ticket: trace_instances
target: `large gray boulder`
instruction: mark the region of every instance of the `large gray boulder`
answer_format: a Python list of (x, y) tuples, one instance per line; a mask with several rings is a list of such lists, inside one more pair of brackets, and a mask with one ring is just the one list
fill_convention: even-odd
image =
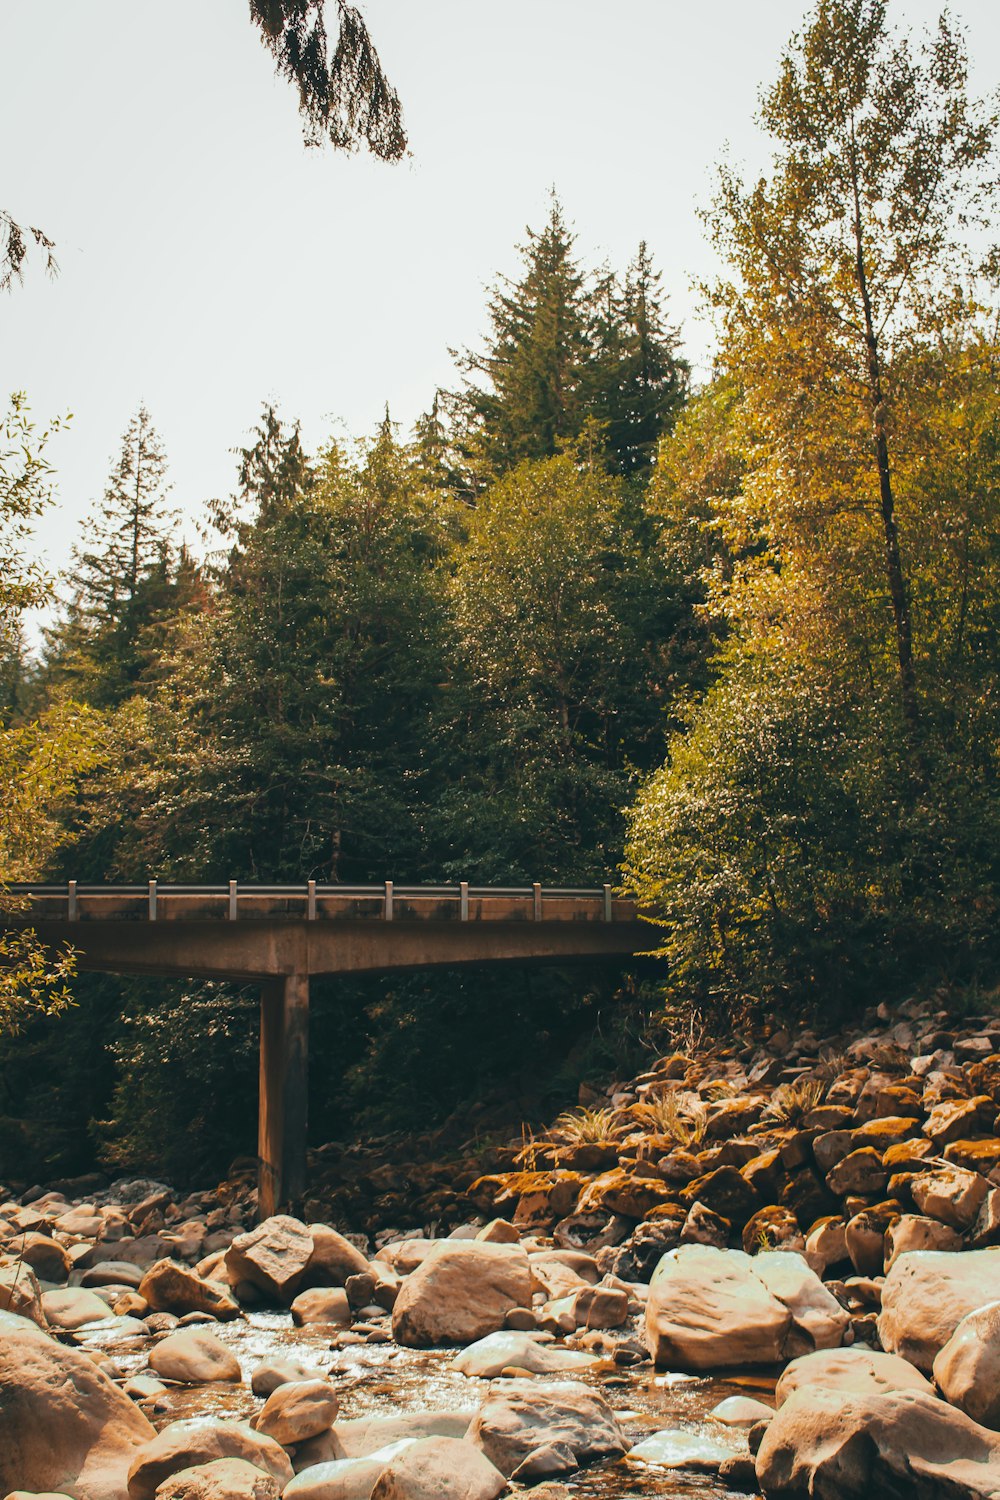
[(148, 1270), (139, 1283), (138, 1291), (152, 1310), (172, 1313), (181, 1316), (191, 1313), (204, 1313), (223, 1321), (240, 1317), (240, 1310), (236, 1301), (223, 1286), (204, 1279), (186, 1267), (168, 1259), (160, 1259)]
[[(280, 1492), (293, 1476), (292, 1465), (284, 1449), (267, 1436), (255, 1432), (246, 1424), (193, 1418), (171, 1422), (136, 1452), (128, 1471), (128, 1500), (155, 1500), (156, 1492), (165, 1480), (183, 1470), (206, 1465), (218, 1459), (233, 1458), (242, 1459), (277, 1480)], [(113, 1500), (121, 1500), (120, 1491), (115, 1493)]]
[(645, 1335), (650, 1354), (657, 1365), (696, 1370), (775, 1363), (782, 1359), (792, 1326), (792, 1314), (754, 1272), (752, 1258), (742, 1252), (686, 1244), (666, 1254), (658, 1264), (651, 1281), (645, 1320)]
[(38, 1330), (13, 1328), (6, 1324), (0, 1330), (0, 1494), (19, 1489), (40, 1493), (49, 1492), (86, 1496), (86, 1500), (123, 1500), (129, 1466), (138, 1451), (155, 1436), (153, 1427), (130, 1399), (82, 1352), (62, 1346)]
[(192, 1326), (178, 1329), (159, 1342), (149, 1354), (148, 1363), (153, 1372), (163, 1379), (188, 1384), (212, 1382), (241, 1382), (241, 1371), (239, 1362), (232, 1350), (207, 1328)]
[(992, 1429), (1000, 1429), (1000, 1300), (979, 1308), (964, 1317), (934, 1360), (933, 1369), (934, 1380), (946, 1399), (977, 1422)]
[(1000, 1248), (960, 1253), (924, 1251), (904, 1253), (894, 1262), (883, 1284), (878, 1330), (884, 1350), (899, 1354), (929, 1374), (937, 1354), (953, 1335), (959, 1323), (969, 1313), (997, 1299), (1000, 1282)]
[(440, 1411), (401, 1413), (395, 1416), (369, 1417), (345, 1420), (334, 1424), (327, 1432), (296, 1446), (295, 1465), (297, 1472), (341, 1461), (365, 1458), (403, 1441), (435, 1436), (465, 1438), (473, 1417), (471, 1411)]
[(536, 1451), (547, 1448), (569, 1450), (576, 1465), (619, 1455), (629, 1447), (625, 1435), (606, 1400), (596, 1390), (575, 1381), (538, 1383), (528, 1380), (511, 1380), (496, 1388), (474, 1417), (468, 1432), (468, 1440), (480, 1448), (501, 1473), (510, 1478)]
[(384, 1467), (371, 1492), (371, 1500), (497, 1500), (506, 1488), (506, 1479), (480, 1450), (465, 1440), (445, 1437), (430, 1437), (408, 1444)]
[(286, 1215), (277, 1215), (269, 1218), (247, 1233), (236, 1237), (225, 1253), (226, 1272), (232, 1286), (248, 1281), (272, 1301), (288, 1306), (304, 1283), (316, 1246), (305, 1223)]
[(780, 1406), (800, 1389), (826, 1388), (852, 1395), (882, 1394), (894, 1391), (917, 1391), (929, 1396), (934, 1394), (932, 1385), (912, 1364), (898, 1356), (872, 1350), (866, 1346), (857, 1344), (841, 1349), (819, 1351), (791, 1360), (779, 1378), (775, 1390), (776, 1403)]
[(820, 1387), (799, 1389), (781, 1406), (767, 1428), (756, 1456), (756, 1474), (762, 1493), (768, 1497), (820, 1497), (841, 1500), (946, 1500), (995, 1500), (1000, 1491), (1000, 1435), (988, 1431), (945, 1402), (919, 1392), (901, 1391), (862, 1395)]
[(518, 1245), (470, 1241), (440, 1241), (422, 1263), (403, 1281), (392, 1312), (393, 1335), (398, 1343), (413, 1347), (470, 1343), (503, 1327), (505, 1316), (512, 1308), (531, 1306), (531, 1269), (526, 1252)]

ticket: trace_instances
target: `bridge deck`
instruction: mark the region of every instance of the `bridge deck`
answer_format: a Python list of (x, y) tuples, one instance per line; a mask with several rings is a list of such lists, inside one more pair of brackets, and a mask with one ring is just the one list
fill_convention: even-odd
[(80, 969), (257, 982), (261, 987), (259, 1147), (259, 1199), (262, 1216), (301, 1198), (305, 1190), (309, 982), (311, 976), (499, 963), (569, 962), (624, 957), (650, 949), (652, 934), (633, 900), (615, 896), (610, 884), (591, 888), (445, 886), (345, 886), (310, 883), (294, 886), (144, 884), (130, 887), (71, 883), (60, 886), (26, 883), (5, 888), (15, 900), (12, 909), (0, 910), (0, 927), (32, 927), (47, 944), (72, 946)]

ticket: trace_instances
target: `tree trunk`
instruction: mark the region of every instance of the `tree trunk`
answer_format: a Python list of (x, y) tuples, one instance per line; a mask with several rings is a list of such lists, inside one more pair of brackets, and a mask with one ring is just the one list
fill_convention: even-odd
[(918, 740), (920, 717), (912, 649), (912, 627), (909, 599), (901, 560), (885, 422), (885, 406), (878, 338), (875, 329), (865, 263), (859, 193), (856, 172), (853, 176), (854, 194), (854, 227), (856, 251), (856, 274), (864, 312), (865, 338), (868, 367), (868, 388), (872, 422), (874, 456), (878, 476), (880, 508), (883, 528), (885, 565), (893, 613), (902, 711), (913, 747)]

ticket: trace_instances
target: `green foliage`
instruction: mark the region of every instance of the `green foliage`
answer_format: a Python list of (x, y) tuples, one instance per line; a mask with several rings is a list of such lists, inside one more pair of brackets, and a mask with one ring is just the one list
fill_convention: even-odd
[(442, 811), (454, 846), (462, 830), (465, 856), (482, 878), (592, 880), (616, 864), (620, 847), (621, 813), (636, 765), (650, 765), (661, 749), (671, 690), (680, 671), (673, 652), (674, 633), (687, 611), (683, 585), (668, 573), (645, 535), (645, 517), (617, 480), (568, 456), (522, 465), (486, 492), (468, 524), (467, 541), (456, 551), (453, 595), (457, 637), (470, 683), (464, 725), (451, 736), (466, 747), (467, 780), (443, 794)]
[[(717, 663), (717, 679), (633, 809), (626, 871), (660, 919), (672, 999), (730, 1015), (746, 1007), (850, 1004), (937, 971), (961, 977), (996, 964), (998, 783), (995, 501), (998, 477), (997, 329), (969, 250), (969, 231), (989, 209), (996, 119), (968, 96), (961, 38), (943, 21), (921, 55), (889, 30), (881, 0), (821, 1), (782, 61), (778, 82), (763, 98), (763, 123), (775, 141), (774, 172), (747, 188), (726, 171), (710, 221), (729, 272), (712, 294), (723, 321), (723, 376), (691, 409), (661, 458), (662, 486), (653, 493), (673, 535), (685, 515), (714, 549), (702, 565), (711, 613), (730, 641)], [(700, 426), (716, 439), (685, 479), (690, 435)]]
[(174, 1182), (193, 1183), (222, 1174), (234, 1156), (253, 1148), (257, 1105), (257, 1021), (259, 1005), (257, 993), (212, 983), (186, 985), (128, 982), (111, 1052), (117, 1067), (110, 1119), (97, 1124), (101, 1160), (111, 1168), (148, 1171)]
[(189, 601), (196, 584), (195, 571), (184, 550), (177, 556), (170, 537), (176, 515), (167, 508), (166, 457), (145, 406), (141, 406), (123, 436), (120, 453), (112, 468), (103, 498), (85, 524), (86, 545), (75, 547), (67, 581), (72, 592), (59, 620), (50, 631), (43, 679), (49, 691), (68, 691), (98, 707), (115, 706), (140, 687), (165, 649), (164, 624)]
[(644, 242), (622, 283), (609, 271), (588, 279), (573, 255), (574, 240), (554, 195), (549, 220), (542, 231), (527, 230), (528, 242), (520, 248), (524, 271), (519, 281), (500, 279), (489, 304), (490, 327), (483, 350), (459, 355), (459, 365), (468, 377), (463, 391), (451, 398), (458, 448), (467, 469), (466, 486), (474, 492), (524, 462), (551, 458), (584, 438), (587, 450), (614, 472), (645, 478), (652, 464), (659, 438), (672, 424), (686, 397), (688, 367), (677, 351), (677, 333), (665, 324), (658, 279)]

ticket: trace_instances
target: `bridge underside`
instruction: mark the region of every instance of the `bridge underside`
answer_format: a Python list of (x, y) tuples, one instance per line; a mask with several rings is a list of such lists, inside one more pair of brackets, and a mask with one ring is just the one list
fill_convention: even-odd
[(242, 922), (168, 921), (36, 921), (31, 924), (41, 940), (52, 946), (72, 945), (80, 969), (115, 973), (257, 982), (261, 991), (259, 1099), (259, 1211), (262, 1218), (294, 1204), (305, 1195), (308, 1100), (309, 985), (311, 976), (388, 972), (489, 963), (570, 962), (630, 955), (653, 947), (651, 927), (636, 920), (580, 921), (568, 916), (566, 920), (373, 922), (369, 919), (320, 923), (289, 919), (261, 919)]

